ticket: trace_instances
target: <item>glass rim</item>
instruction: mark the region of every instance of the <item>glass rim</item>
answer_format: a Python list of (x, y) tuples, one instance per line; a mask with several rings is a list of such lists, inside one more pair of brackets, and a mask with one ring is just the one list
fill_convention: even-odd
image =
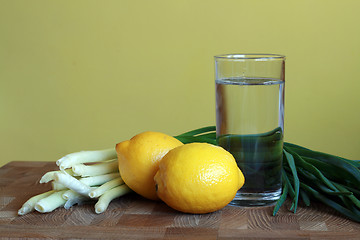
[(236, 60), (255, 59), (285, 59), (286, 57), (285, 55), (277, 54), (273, 54), (255, 53), (239, 53), (237, 54), (223, 54), (214, 56), (215, 59), (223, 59)]

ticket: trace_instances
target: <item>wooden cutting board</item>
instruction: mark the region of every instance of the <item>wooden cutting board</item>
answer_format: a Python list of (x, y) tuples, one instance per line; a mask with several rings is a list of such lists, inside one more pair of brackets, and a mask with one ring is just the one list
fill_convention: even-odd
[(79, 206), (75, 206), (68, 210), (60, 208), (51, 213), (44, 214), (33, 212), (23, 216), (17, 216), (17, 211), (27, 199), (34, 195), (41, 193), (50, 189), (49, 184), (38, 184), (39, 179), (45, 172), (57, 169), (54, 163), (44, 162), (12, 162), (0, 168), (0, 238), (61, 238), (84, 239), (348, 239), (360, 239), (360, 224), (347, 219), (339, 215), (335, 211), (320, 204), (314, 204), (310, 207), (304, 207), (300, 206), (296, 214), (288, 212), (289, 204), (285, 204), (274, 218), (271, 214), (274, 207), (246, 208), (228, 206), (223, 209), (213, 213), (200, 215), (181, 213), (171, 209), (163, 203), (147, 200), (135, 194), (130, 194), (121, 198), (114, 200), (104, 214), (95, 214), (94, 209), (94, 202)]

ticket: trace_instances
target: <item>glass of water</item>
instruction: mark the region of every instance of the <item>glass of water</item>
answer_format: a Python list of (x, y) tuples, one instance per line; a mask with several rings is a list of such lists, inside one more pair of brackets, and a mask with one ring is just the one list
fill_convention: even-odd
[(245, 184), (237, 193), (230, 205), (249, 206), (264, 206), (274, 204), (279, 198), (281, 194), (281, 174), (283, 143), (284, 123), (284, 99), (285, 67), (285, 56), (273, 54), (228, 54), (215, 56), (216, 82), (216, 127), (218, 144), (231, 153), (245, 176)]

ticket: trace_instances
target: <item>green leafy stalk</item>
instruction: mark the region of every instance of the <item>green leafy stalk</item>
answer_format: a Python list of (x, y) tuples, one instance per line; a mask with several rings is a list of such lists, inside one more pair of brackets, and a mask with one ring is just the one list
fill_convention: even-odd
[(289, 187), (287, 186), (289, 186), (287, 182), (285, 181), (283, 185), (283, 188), (282, 193), (274, 208), (273, 212), (273, 216), (275, 216), (282, 205), (285, 201), (287, 196)]
[(294, 158), (291, 154), (284, 150), (283, 152), (286, 157), (288, 165), (290, 166), (293, 177), (294, 183), (294, 189), (295, 195), (293, 199), (293, 203), (294, 207), (293, 206), (293, 210), (295, 214), (297, 208), (298, 202), (298, 198), (299, 194), (300, 184), (296, 169)]

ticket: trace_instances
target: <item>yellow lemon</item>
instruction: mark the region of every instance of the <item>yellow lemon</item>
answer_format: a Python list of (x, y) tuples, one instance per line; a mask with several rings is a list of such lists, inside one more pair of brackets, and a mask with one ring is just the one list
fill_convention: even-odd
[(164, 155), (170, 150), (176, 147), (183, 145), (180, 141), (173, 137), (162, 133), (148, 131), (139, 134), (126, 141), (117, 144), (116, 149), (118, 158), (119, 170), (120, 174), (127, 186), (140, 195), (146, 198), (154, 200), (158, 199), (155, 188), (154, 176), (158, 169), (159, 162)]
[(209, 213), (221, 209), (231, 202), (237, 192), (244, 184), (244, 177), (237, 165), (233, 156), (228, 152), (220, 147), (205, 143), (189, 143), (169, 151), (160, 162), (159, 169), (154, 178), (156, 183), (157, 193), (160, 199), (164, 201), (167, 205), (179, 211), (190, 213)]

